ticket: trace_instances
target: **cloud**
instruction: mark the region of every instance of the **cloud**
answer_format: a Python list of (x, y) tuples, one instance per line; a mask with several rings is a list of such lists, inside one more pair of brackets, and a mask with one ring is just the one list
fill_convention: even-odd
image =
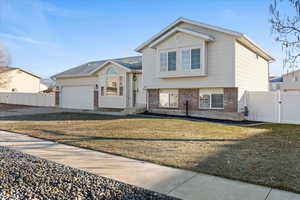
[(38, 8), (46, 14), (56, 16), (65, 17), (78, 18), (95, 16), (93, 13), (81, 10), (73, 10), (59, 7), (55, 5), (48, 2), (40, 1), (37, 0), (36, 2), (32, 5)]
[(19, 36), (11, 34), (5, 33), (1, 33), (0, 31), (0, 37), (1, 37), (13, 40), (24, 42), (36, 45), (54, 46), (55, 46), (54, 44), (47, 42), (36, 40), (29, 37), (23, 36)]
[(225, 9), (223, 12), (224, 17), (231, 18), (239, 17), (239, 15), (234, 11), (230, 9)]

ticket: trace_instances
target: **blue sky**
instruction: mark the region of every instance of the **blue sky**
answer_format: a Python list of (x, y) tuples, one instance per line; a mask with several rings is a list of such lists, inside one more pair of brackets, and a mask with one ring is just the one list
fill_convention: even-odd
[(12, 58), (12, 66), (23, 68), (44, 77), (48, 77), (54, 74), (88, 61), (137, 55), (134, 51), (136, 47), (179, 17), (183, 17), (245, 33), (275, 57), (278, 61), (270, 65), (271, 74), (282, 74), (282, 51), (279, 43), (274, 41), (275, 36), (271, 34), (270, 25), (268, 21), (270, 17), (269, 10), (270, 0), (216, 0), (212, 1), (200, 0), (153, 0), (149, 1), (137, 0), (115, 0), (109, 1), (97, 0), (0, 0), (0, 40), (5, 46)]

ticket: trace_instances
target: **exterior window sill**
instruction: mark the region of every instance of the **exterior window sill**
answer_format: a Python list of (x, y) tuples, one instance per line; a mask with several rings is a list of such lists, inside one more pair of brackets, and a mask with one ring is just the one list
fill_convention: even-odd
[(203, 69), (193, 69), (195, 70), (185, 71), (172, 71), (162, 72), (158, 72), (157, 77), (160, 78), (169, 78), (186, 77), (203, 77), (207, 76), (207, 73), (203, 72)]
[(175, 109), (173, 110), (178, 110), (178, 107), (158, 107), (158, 109), (165, 109), (170, 110)]
[(217, 111), (221, 110), (224, 110), (224, 108), (199, 108), (199, 110), (210, 110), (208, 111), (219, 110)]

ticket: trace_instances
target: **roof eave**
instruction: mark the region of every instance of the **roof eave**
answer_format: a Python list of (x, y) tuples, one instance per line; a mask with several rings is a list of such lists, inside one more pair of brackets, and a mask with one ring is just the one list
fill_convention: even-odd
[(93, 76), (93, 74), (80, 74), (76, 75), (56, 75), (49, 77), (53, 80), (56, 80), (58, 78), (73, 78), (86, 77)]
[(109, 60), (107, 61), (101, 65), (91, 72), (90, 73), (90, 74), (94, 74), (95, 73), (105, 66), (110, 63), (118, 66), (129, 72), (133, 71), (132, 70), (116, 62), (112, 60)]
[[(242, 34), (242, 36), (237, 38), (237, 40), (246, 46), (253, 49), (254, 52), (255, 50), (257, 54), (258, 52), (258, 54), (269, 62), (273, 62), (277, 60), (273, 57), (265, 50), (252, 40), (246, 35), (244, 34)], [(245, 41), (249, 43), (250, 44), (245, 43)]]
[(159, 44), (165, 40), (169, 37), (178, 32), (180, 32), (195, 36), (195, 37), (199, 37), (205, 40), (206, 41), (213, 41), (216, 39), (211, 36), (206, 34), (200, 33), (194, 31), (181, 28), (177, 27), (171, 30), (167, 33), (161, 37), (149, 44), (147, 45), (152, 48)]
[(32, 73), (19, 68), (17, 69), (32, 76), (37, 77), (35, 78), (41, 79), (41, 77), (37, 75)]
[(142, 70), (136, 70), (130, 69), (118, 63), (113, 61), (114, 60), (107, 60), (107, 61), (99, 66), (94, 70), (89, 73), (85, 74), (71, 75), (59, 75), (59, 74), (49, 77), (54, 80), (58, 78), (70, 78), (75, 77), (73, 78), (84, 77), (93, 76), (95, 73), (105, 66), (110, 63), (118, 66), (124, 69), (128, 72), (133, 72), (137, 71), (138, 72)]
[(184, 18), (178, 18), (177, 20), (169, 25), (161, 31), (150, 38), (150, 39), (138, 46), (135, 50), (136, 51), (141, 53), (142, 50), (151, 43), (157, 39), (163, 34), (180, 23), (186, 23), (195, 25), (210, 29), (220, 32), (235, 36), (239, 36), (238, 37), (243, 35), (242, 33), (223, 28), (210, 25), (202, 23)]

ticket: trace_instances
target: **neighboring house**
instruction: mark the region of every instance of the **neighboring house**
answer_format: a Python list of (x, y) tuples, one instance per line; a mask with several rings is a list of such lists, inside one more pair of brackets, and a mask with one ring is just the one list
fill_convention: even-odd
[(42, 85), (44, 86), (41, 86), (40, 91), (42, 93), (54, 93), (55, 86), (55, 82), (51, 79), (42, 79), (41, 81), (41, 85)]
[(42, 83), (40, 83), (40, 91), (39, 92), (47, 91), (48, 90), (48, 86)]
[(69, 70), (54, 76), (57, 83), (57, 103), (62, 107), (94, 109), (103, 108), (130, 108), (138, 106), (142, 107), (146, 105), (149, 112), (156, 113), (180, 115), (186, 115), (222, 119), (242, 120), (245, 102), (245, 91), (269, 91), (268, 79), (269, 65), (274, 59), (265, 51), (243, 34), (238, 32), (182, 18), (180, 18), (139, 46), (136, 51), (142, 53), (142, 57), (137, 57), (91, 62)]
[(283, 78), (281, 77), (273, 76), (275, 77), (270, 77), (269, 82), (269, 90), (271, 91), (275, 91), (280, 90), (282, 86), (281, 87), (283, 80)]
[(142, 84), (142, 59), (140, 55), (135, 57), (131, 57), (89, 62), (56, 75), (52, 77), (56, 82), (57, 87), (56, 95), (57, 93), (56, 104), (58, 104), (64, 108), (89, 109), (95, 109), (99, 110), (104, 109), (115, 109), (120, 110), (136, 108), (144, 108), (146, 100)]
[(31, 93), (38, 93), (40, 90), (40, 77), (36, 75), (19, 68), (7, 67), (0, 67), (0, 92), (10, 92)]
[(298, 70), (296, 70), (283, 75), (282, 77), (283, 81), (281, 85), (281, 90), (286, 91), (300, 91), (300, 69)]

